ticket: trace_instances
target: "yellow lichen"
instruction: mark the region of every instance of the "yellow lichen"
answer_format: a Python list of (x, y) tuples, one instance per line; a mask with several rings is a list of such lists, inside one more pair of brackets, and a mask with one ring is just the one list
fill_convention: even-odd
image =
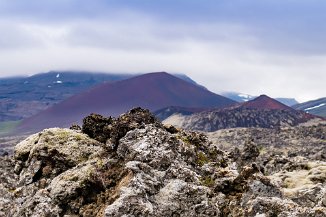
[(205, 176), (200, 179), (201, 184), (207, 187), (212, 187), (214, 184), (215, 183), (211, 176)]
[(201, 166), (203, 166), (205, 164), (209, 163), (209, 159), (208, 158), (204, 153), (200, 151), (199, 153), (198, 151), (197, 158), (197, 164)]

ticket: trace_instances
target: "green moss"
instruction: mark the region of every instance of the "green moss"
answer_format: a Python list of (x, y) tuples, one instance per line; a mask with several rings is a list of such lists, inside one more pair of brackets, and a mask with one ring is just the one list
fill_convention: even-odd
[(78, 176), (74, 176), (70, 177), (69, 181), (77, 182), (79, 178)]
[(213, 187), (215, 183), (213, 179), (212, 180), (211, 176), (204, 176), (206, 177), (202, 177), (200, 180), (201, 184), (207, 187)]
[(218, 165), (224, 168), (228, 166), (227, 160), (223, 158), (221, 159), (220, 159), (218, 163), (220, 164)]
[(210, 162), (208, 158), (204, 153), (200, 151), (199, 153), (198, 151), (197, 158), (197, 164), (201, 166)]
[(80, 141), (86, 139), (82, 134), (75, 134), (74, 137), (76, 140), (76, 141)]
[(15, 188), (11, 188), (7, 190), (11, 193), (15, 193), (16, 191), (16, 189)]
[(65, 139), (71, 134), (69, 132), (65, 131), (61, 131), (57, 134), (59, 138), (60, 139)]
[(260, 154), (264, 154), (267, 153), (266, 148), (264, 146), (260, 145), (259, 144), (258, 149)]
[(176, 138), (180, 140), (186, 144), (187, 145), (191, 145), (190, 140), (189, 141), (188, 137), (181, 135), (177, 135)]
[(88, 160), (89, 158), (89, 156), (85, 156), (84, 155), (80, 156), (77, 160), (79, 162), (84, 162)]
[(194, 146), (199, 147), (204, 143), (208, 140), (207, 139), (205, 135), (203, 134), (192, 132), (188, 133), (183, 133), (179, 134), (177, 138), (182, 140), (185, 144), (194, 145)]
[(96, 161), (96, 168), (103, 168), (105, 165), (105, 161), (102, 159), (100, 159)]

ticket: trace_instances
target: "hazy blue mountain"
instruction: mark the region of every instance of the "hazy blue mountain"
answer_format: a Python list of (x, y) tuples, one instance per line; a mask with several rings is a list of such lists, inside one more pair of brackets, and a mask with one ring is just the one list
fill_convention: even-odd
[[(140, 74), (125, 74), (103, 73), (68, 71), (49, 71), (51, 72), (41, 73), (26, 77), (20, 77), (4, 78), (0, 79), (0, 122), (21, 120), (21, 119), (29, 117), (70, 97), (81, 92), (106, 82), (114, 82), (130, 78)], [(198, 85), (197, 83), (187, 76), (183, 74), (176, 74), (176, 76), (190, 83)]]
[(298, 110), (302, 110), (311, 114), (312, 114), (320, 116), (326, 117), (326, 97), (322, 98), (306, 102), (294, 105), (293, 108)]
[(299, 103), (296, 99), (292, 98), (275, 98), (276, 100), (288, 106), (292, 106), (297, 104)]
[(90, 88), (101, 83), (121, 80), (134, 76), (129, 74), (117, 74), (95, 73), (80, 72), (60, 71), (50, 71), (52, 72), (42, 73), (27, 77), (4, 78), (0, 79), (0, 122), (18, 120), (31, 116), (75, 94)]

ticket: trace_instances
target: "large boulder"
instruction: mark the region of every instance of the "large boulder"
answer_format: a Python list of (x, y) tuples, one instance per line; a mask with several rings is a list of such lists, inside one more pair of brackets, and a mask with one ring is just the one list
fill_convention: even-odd
[(52, 178), (69, 169), (100, 154), (103, 151), (102, 144), (94, 140), (83, 134), (67, 129), (51, 128), (53, 129), (47, 129), (39, 133), (35, 134), (18, 144), (15, 148), (14, 157), (17, 161), (16, 165), (15, 172), (20, 175), (20, 184), (30, 184), (44, 178)]

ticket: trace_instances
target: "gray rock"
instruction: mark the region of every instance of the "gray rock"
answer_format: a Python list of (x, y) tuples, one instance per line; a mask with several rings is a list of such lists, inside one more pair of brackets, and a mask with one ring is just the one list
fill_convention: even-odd
[[(180, 130), (176, 131), (168, 130), (151, 118), (144, 124), (139, 117), (151, 117), (146, 110), (134, 110), (115, 120), (114, 126), (119, 126), (114, 132), (114, 149), (107, 149), (111, 139), (103, 139), (103, 144), (76, 130), (60, 129), (56, 128), (46, 130), (31, 136), (16, 146), (14, 156), (0, 157), (0, 216), (56, 216), (74, 217), (79, 216), (159, 216), (240, 216), (262, 217), (267, 216), (326, 216), (326, 172), (325, 161), (317, 160), (311, 152), (315, 151), (316, 147), (309, 149), (307, 141), (311, 142), (312, 146), (324, 145), (320, 133), (324, 128), (300, 128), (282, 129), (277, 135), (273, 130), (259, 129), (232, 129), (214, 134), (215, 140), (208, 140), (205, 134)], [(124, 128), (123, 134), (118, 134), (119, 127)], [(129, 125), (128, 120), (135, 120), (134, 124)], [(91, 132), (98, 132), (93, 127)]]

